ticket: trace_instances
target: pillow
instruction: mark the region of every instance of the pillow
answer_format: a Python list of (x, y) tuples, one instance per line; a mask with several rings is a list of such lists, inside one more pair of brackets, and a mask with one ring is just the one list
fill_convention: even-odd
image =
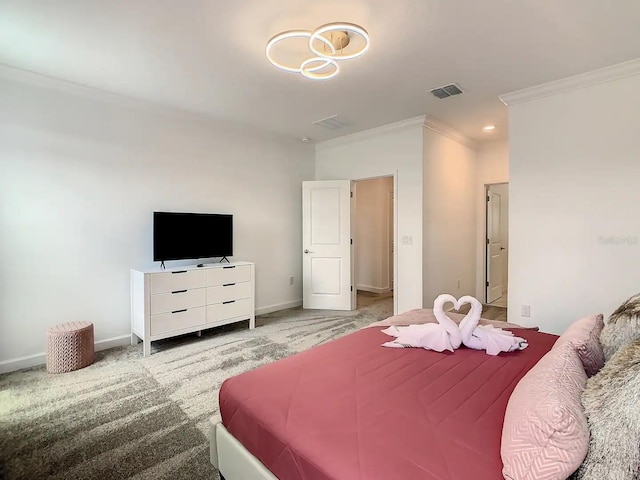
[(621, 347), (640, 338), (640, 294), (637, 294), (626, 301), (609, 317), (600, 336), (600, 340), (603, 347), (604, 356), (606, 361)]
[(553, 348), (559, 347), (565, 343), (570, 343), (576, 350), (588, 377), (595, 375), (601, 369), (604, 364), (604, 353), (599, 338), (604, 326), (603, 317), (601, 314), (584, 317), (572, 323), (569, 327), (560, 337)]
[(517, 384), (508, 402), (503, 425), (501, 451), (504, 478), (511, 480), (564, 480), (578, 468), (586, 456), (589, 442), (589, 430), (580, 400), (587, 378), (583, 365), (576, 351), (570, 343), (565, 343), (549, 351)]
[(640, 339), (624, 346), (614, 354), (597, 375), (589, 379), (582, 395), (582, 400), (591, 433), (591, 437), (588, 454), (582, 465), (572, 478), (579, 479), (598, 479), (633, 480), (639, 478), (640, 468), (640, 410), (638, 406), (640, 402)]

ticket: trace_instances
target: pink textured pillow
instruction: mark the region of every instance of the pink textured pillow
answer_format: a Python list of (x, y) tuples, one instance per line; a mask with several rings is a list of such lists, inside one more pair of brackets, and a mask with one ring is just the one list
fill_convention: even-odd
[(589, 429), (580, 399), (587, 377), (577, 352), (568, 342), (550, 351), (519, 381), (508, 402), (503, 427), (501, 449), (504, 479), (513, 480), (565, 480), (580, 466), (587, 454), (589, 442)]
[(603, 318), (603, 314), (597, 314), (584, 317), (574, 322), (560, 337), (553, 348), (555, 348), (565, 343), (571, 343), (576, 350), (581, 360), (588, 377), (590, 377), (598, 373), (603, 366), (605, 361), (603, 349), (601, 344), (599, 338), (604, 326)]

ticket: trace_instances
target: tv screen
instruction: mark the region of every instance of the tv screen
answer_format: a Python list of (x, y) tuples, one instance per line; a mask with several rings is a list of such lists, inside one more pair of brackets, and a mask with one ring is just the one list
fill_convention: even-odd
[(170, 212), (153, 212), (153, 241), (154, 261), (160, 261), (233, 256), (233, 216), (224, 214), (175, 213)]

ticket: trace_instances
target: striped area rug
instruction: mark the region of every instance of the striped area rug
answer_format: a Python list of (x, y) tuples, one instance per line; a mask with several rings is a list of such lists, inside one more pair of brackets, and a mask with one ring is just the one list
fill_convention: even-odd
[(0, 479), (110, 479), (145, 479), (190, 480), (219, 478), (209, 459), (209, 418), (218, 412), (217, 394), (221, 383), (228, 377), (301, 351), (351, 332), (373, 322), (387, 318), (392, 310), (391, 297), (364, 299), (362, 308), (352, 312), (334, 312), (293, 309), (258, 317), (256, 330), (249, 331), (244, 323), (204, 332), (201, 338), (191, 335), (154, 343), (151, 357), (143, 358), (141, 346), (118, 348), (96, 353), (96, 362), (87, 368), (60, 375), (47, 374), (42, 366), (0, 376)]

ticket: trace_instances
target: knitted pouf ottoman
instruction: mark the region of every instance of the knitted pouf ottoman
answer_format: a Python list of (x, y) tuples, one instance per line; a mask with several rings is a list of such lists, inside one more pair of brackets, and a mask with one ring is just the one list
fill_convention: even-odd
[(94, 333), (93, 324), (89, 322), (67, 322), (50, 328), (47, 333), (47, 345), (46, 368), (49, 373), (65, 373), (85, 367), (91, 364), (94, 359)]

